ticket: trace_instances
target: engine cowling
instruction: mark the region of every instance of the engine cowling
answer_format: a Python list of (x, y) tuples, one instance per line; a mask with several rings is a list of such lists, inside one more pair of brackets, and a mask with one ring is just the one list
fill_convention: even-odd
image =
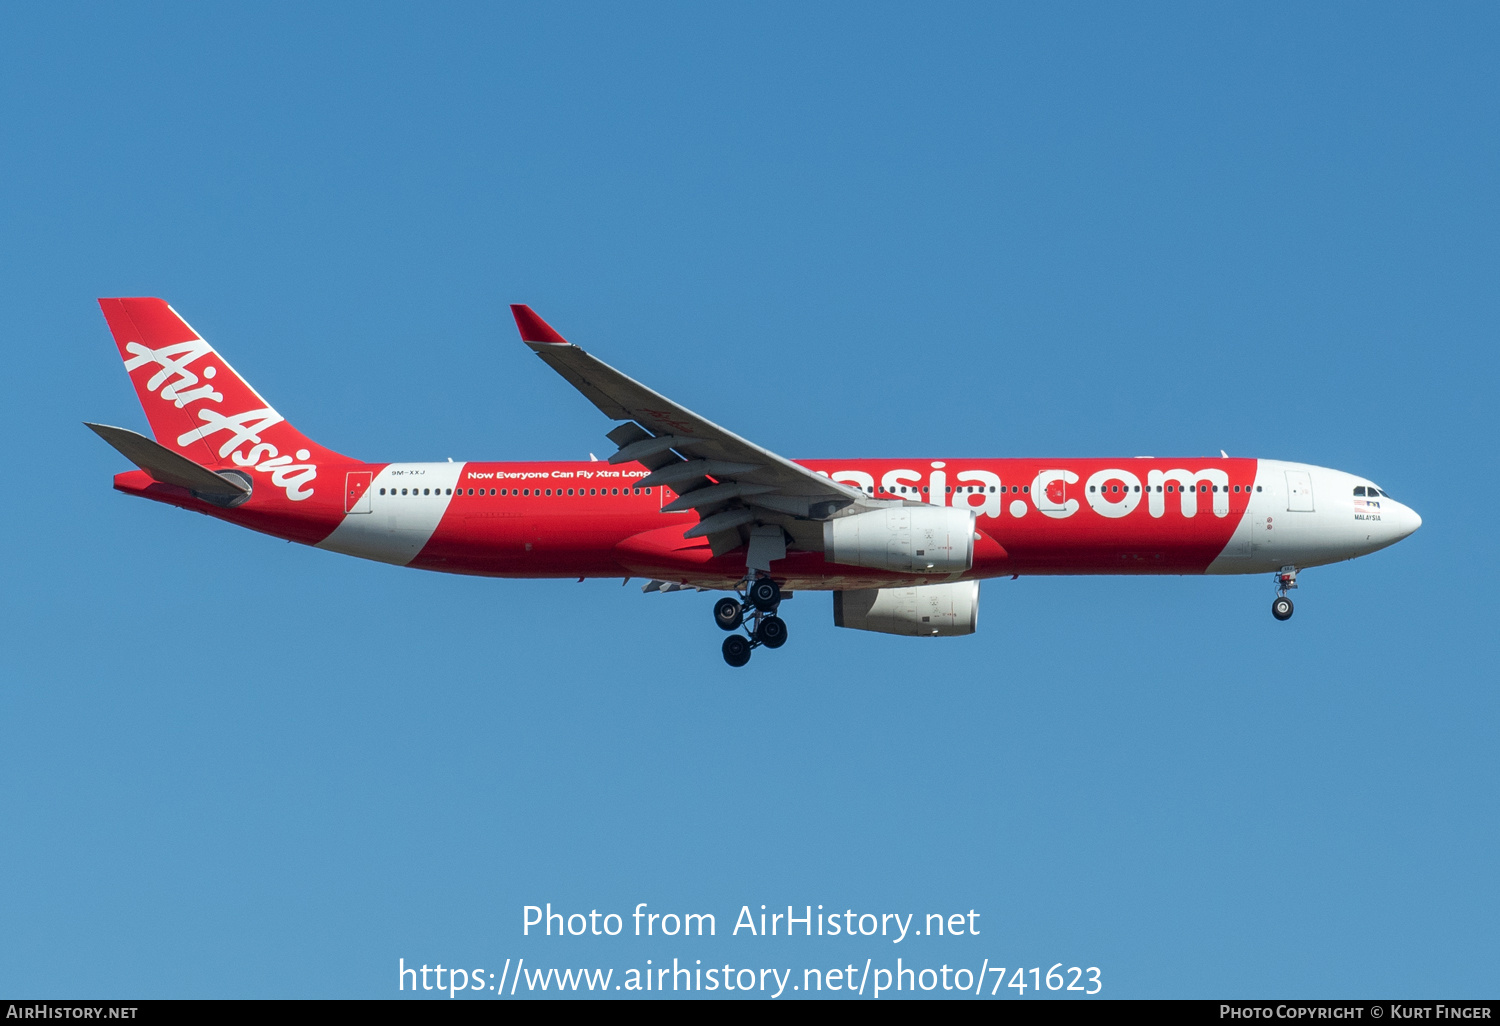
[(979, 594), (979, 581), (960, 581), (906, 588), (866, 589), (834, 592), (834, 623), (840, 627), (907, 636), (960, 636), (974, 633), (976, 629)]
[(824, 555), (833, 563), (912, 573), (950, 573), (967, 571), (973, 563), (975, 513), (970, 510), (953, 507), (925, 506), (904, 506), (877, 510), (824, 521)]

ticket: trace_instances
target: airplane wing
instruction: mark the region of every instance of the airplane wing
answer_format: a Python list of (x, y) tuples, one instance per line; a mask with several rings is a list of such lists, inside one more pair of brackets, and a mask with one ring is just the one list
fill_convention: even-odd
[(526, 305), (511, 306), (522, 340), (611, 420), (627, 421), (606, 435), (620, 448), (607, 459), (612, 464), (639, 462), (651, 472), (638, 483), (639, 487), (668, 486), (678, 494), (665, 511), (695, 510), (701, 521), (684, 532), (686, 537), (706, 536), (718, 556), (751, 541), (752, 562), (757, 561), (753, 538), (770, 526), (781, 526), (795, 546), (821, 550), (822, 536), (819, 522), (851, 506), (862, 508), (900, 504), (870, 498), (858, 489), (832, 481), (755, 444), (685, 408), (623, 374), (565, 340)]

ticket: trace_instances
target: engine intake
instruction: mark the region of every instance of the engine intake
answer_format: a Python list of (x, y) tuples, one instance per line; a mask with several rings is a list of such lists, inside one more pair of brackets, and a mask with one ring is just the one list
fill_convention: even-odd
[(967, 571), (973, 563), (975, 513), (970, 510), (953, 507), (908, 506), (883, 509), (824, 521), (824, 555), (833, 563), (912, 573), (950, 573)]
[(905, 588), (867, 589), (834, 592), (834, 623), (839, 627), (906, 636), (960, 636), (972, 634), (976, 631), (979, 594), (979, 581), (961, 581)]

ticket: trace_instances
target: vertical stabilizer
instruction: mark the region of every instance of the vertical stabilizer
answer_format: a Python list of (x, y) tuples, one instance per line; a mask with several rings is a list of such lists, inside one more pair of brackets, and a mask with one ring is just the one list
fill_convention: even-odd
[(99, 301), (156, 440), (163, 446), (206, 467), (251, 469), (265, 473), (295, 501), (311, 496), (310, 484), (320, 464), (349, 461), (305, 437), (286, 421), (203, 339), (163, 300), (156, 298), (104, 298)]

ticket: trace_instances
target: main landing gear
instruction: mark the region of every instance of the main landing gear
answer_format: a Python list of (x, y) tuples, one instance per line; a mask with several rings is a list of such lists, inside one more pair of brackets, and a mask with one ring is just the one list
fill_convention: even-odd
[(776, 613), (782, 598), (779, 586), (770, 577), (760, 577), (748, 582), (740, 600), (727, 597), (719, 600), (714, 607), (714, 618), (717, 625), (725, 631), (736, 631), (743, 628), (744, 634), (736, 633), (725, 639), (722, 648), (724, 659), (730, 666), (739, 667), (747, 664), (754, 648), (762, 646), (771, 649), (780, 648), (788, 638), (787, 625)]
[(1297, 588), (1297, 571), (1295, 567), (1288, 566), (1281, 569), (1276, 575), (1276, 579), (1278, 594), (1272, 605), (1272, 615), (1279, 621), (1286, 621), (1292, 617), (1294, 610), (1293, 602), (1287, 597), (1287, 591)]

